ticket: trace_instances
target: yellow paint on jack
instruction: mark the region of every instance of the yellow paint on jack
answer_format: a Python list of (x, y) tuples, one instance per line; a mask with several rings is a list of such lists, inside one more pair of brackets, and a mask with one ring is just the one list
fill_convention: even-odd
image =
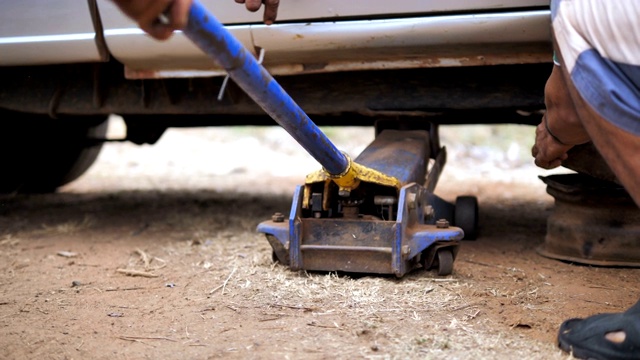
[(347, 169), (344, 173), (336, 175), (332, 175), (328, 173), (323, 169), (307, 175), (305, 183), (310, 184), (331, 180), (342, 189), (349, 190), (356, 189), (362, 181), (379, 185), (392, 187), (398, 190), (403, 186), (397, 178), (384, 174), (379, 171), (354, 162), (348, 157), (349, 165)]
[[(402, 186), (401, 182), (397, 178), (384, 174), (379, 171), (354, 162), (347, 156), (349, 163), (347, 170), (343, 174), (334, 175), (330, 174), (324, 169), (317, 171), (306, 176), (305, 187), (305, 192), (303, 200), (303, 208), (309, 208), (310, 192), (311, 190), (310, 185), (316, 183), (325, 182), (325, 196), (328, 191), (328, 185), (331, 181), (339, 187), (339, 191), (351, 191), (357, 188), (363, 182), (384, 186), (391, 187), (399, 191)], [(323, 203), (323, 208), (326, 206)]]

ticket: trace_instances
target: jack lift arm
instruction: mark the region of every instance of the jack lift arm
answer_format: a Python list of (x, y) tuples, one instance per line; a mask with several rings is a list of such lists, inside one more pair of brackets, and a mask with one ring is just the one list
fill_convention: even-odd
[[(464, 236), (463, 229), (449, 225), (455, 220), (434, 220), (439, 211), (453, 213), (453, 206), (436, 197), (432, 192), (445, 160), (444, 148), (434, 157), (436, 165), (426, 174), (430, 156), (430, 134), (423, 130), (405, 131), (385, 130), (354, 160), (337, 149), (334, 145), (240, 42), (233, 37), (217, 19), (195, 0), (190, 10), (188, 25), (183, 31), (186, 36), (227, 71), (230, 77), (269, 115), (281, 126), (312, 156), (323, 166), (322, 170), (308, 175), (305, 184), (296, 188), (288, 221), (280, 214), (258, 225), (258, 231), (265, 233), (273, 249), (273, 258), (293, 269), (389, 274), (400, 277), (415, 268), (437, 268), (439, 276), (451, 274), (460, 241)], [(477, 220), (477, 204), (474, 197), (469, 207), (465, 206), (461, 218), (474, 227)]]

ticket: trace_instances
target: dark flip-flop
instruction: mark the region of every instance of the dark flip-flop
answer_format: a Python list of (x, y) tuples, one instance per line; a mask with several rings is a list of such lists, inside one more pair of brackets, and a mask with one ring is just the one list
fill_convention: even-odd
[[(571, 319), (566, 321), (561, 325), (558, 337), (559, 347), (566, 352), (572, 352), (574, 357), (581, 359), (606, 360), (635, 360), (640, 359), (640, 301), (623, 313), (605, 314), (596, 315), (583, 319)], [(620, 343), (610, 341), (605, 338), (606, 333), (622, 331), (626, 334), (625, 340)]]

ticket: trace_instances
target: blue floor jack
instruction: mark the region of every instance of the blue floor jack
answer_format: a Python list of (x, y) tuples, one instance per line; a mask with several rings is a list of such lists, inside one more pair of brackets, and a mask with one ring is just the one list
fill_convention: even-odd
[[(465, 235), (464, 230), (474, 234), (477, 223), (477, 203), (474, 197), (460, 197), (454, 206), (434, 195), (433, 191), (446, 159), (445, 148), (433, 150), (433, 134), (423, 130), (404, 131), (386, 130), (379, 133), (373, 142), (354, 160), (337, 149), (334, 145), (243, 45), (230, 34), (221, 23), (196, 0), (192, 5), (188, 24), (184, 34), (228, 72), (229, 76), (269, 115), (282, 127), (312, 156), (322, 165), (322, 169), (307, 176), (305, 184), (296, 188), (289, 217), (276, 213), (272, 219), (259, 225), (257, 230), (265, 234), (273, 249), (273, 258), (295, 270), (340, 271), (355, 273), (393, 274), (400, 278), (414, 268), (436, 269), (439, 275), (451, 274), (460, 243)], [(435, 160), (428, 174), (429, 159)]]

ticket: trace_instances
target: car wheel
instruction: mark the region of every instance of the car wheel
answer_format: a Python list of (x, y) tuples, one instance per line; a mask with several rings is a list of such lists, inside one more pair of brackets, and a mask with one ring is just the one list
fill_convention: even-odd
[(465, 236), (464, 237), (465, 240), (476, 240), (478, 235), (478, 202), (476, 197), (472, 196), (460, 196), (456, 198), (454, 214), (454, 225), (461, 228), (464, 232)]
[(93, 116), (55, 120), (46, 116), (9, 112), (0, 112), (0, 162), (2, 166), (2, 176), (0, 176), (0, 193), (36, 193), (53, 192), (59, 187), (76, 179), (92, 165), (101, 150), (102, 143), (93, 139), (105, 139), (108, 123), (106, 116)]

